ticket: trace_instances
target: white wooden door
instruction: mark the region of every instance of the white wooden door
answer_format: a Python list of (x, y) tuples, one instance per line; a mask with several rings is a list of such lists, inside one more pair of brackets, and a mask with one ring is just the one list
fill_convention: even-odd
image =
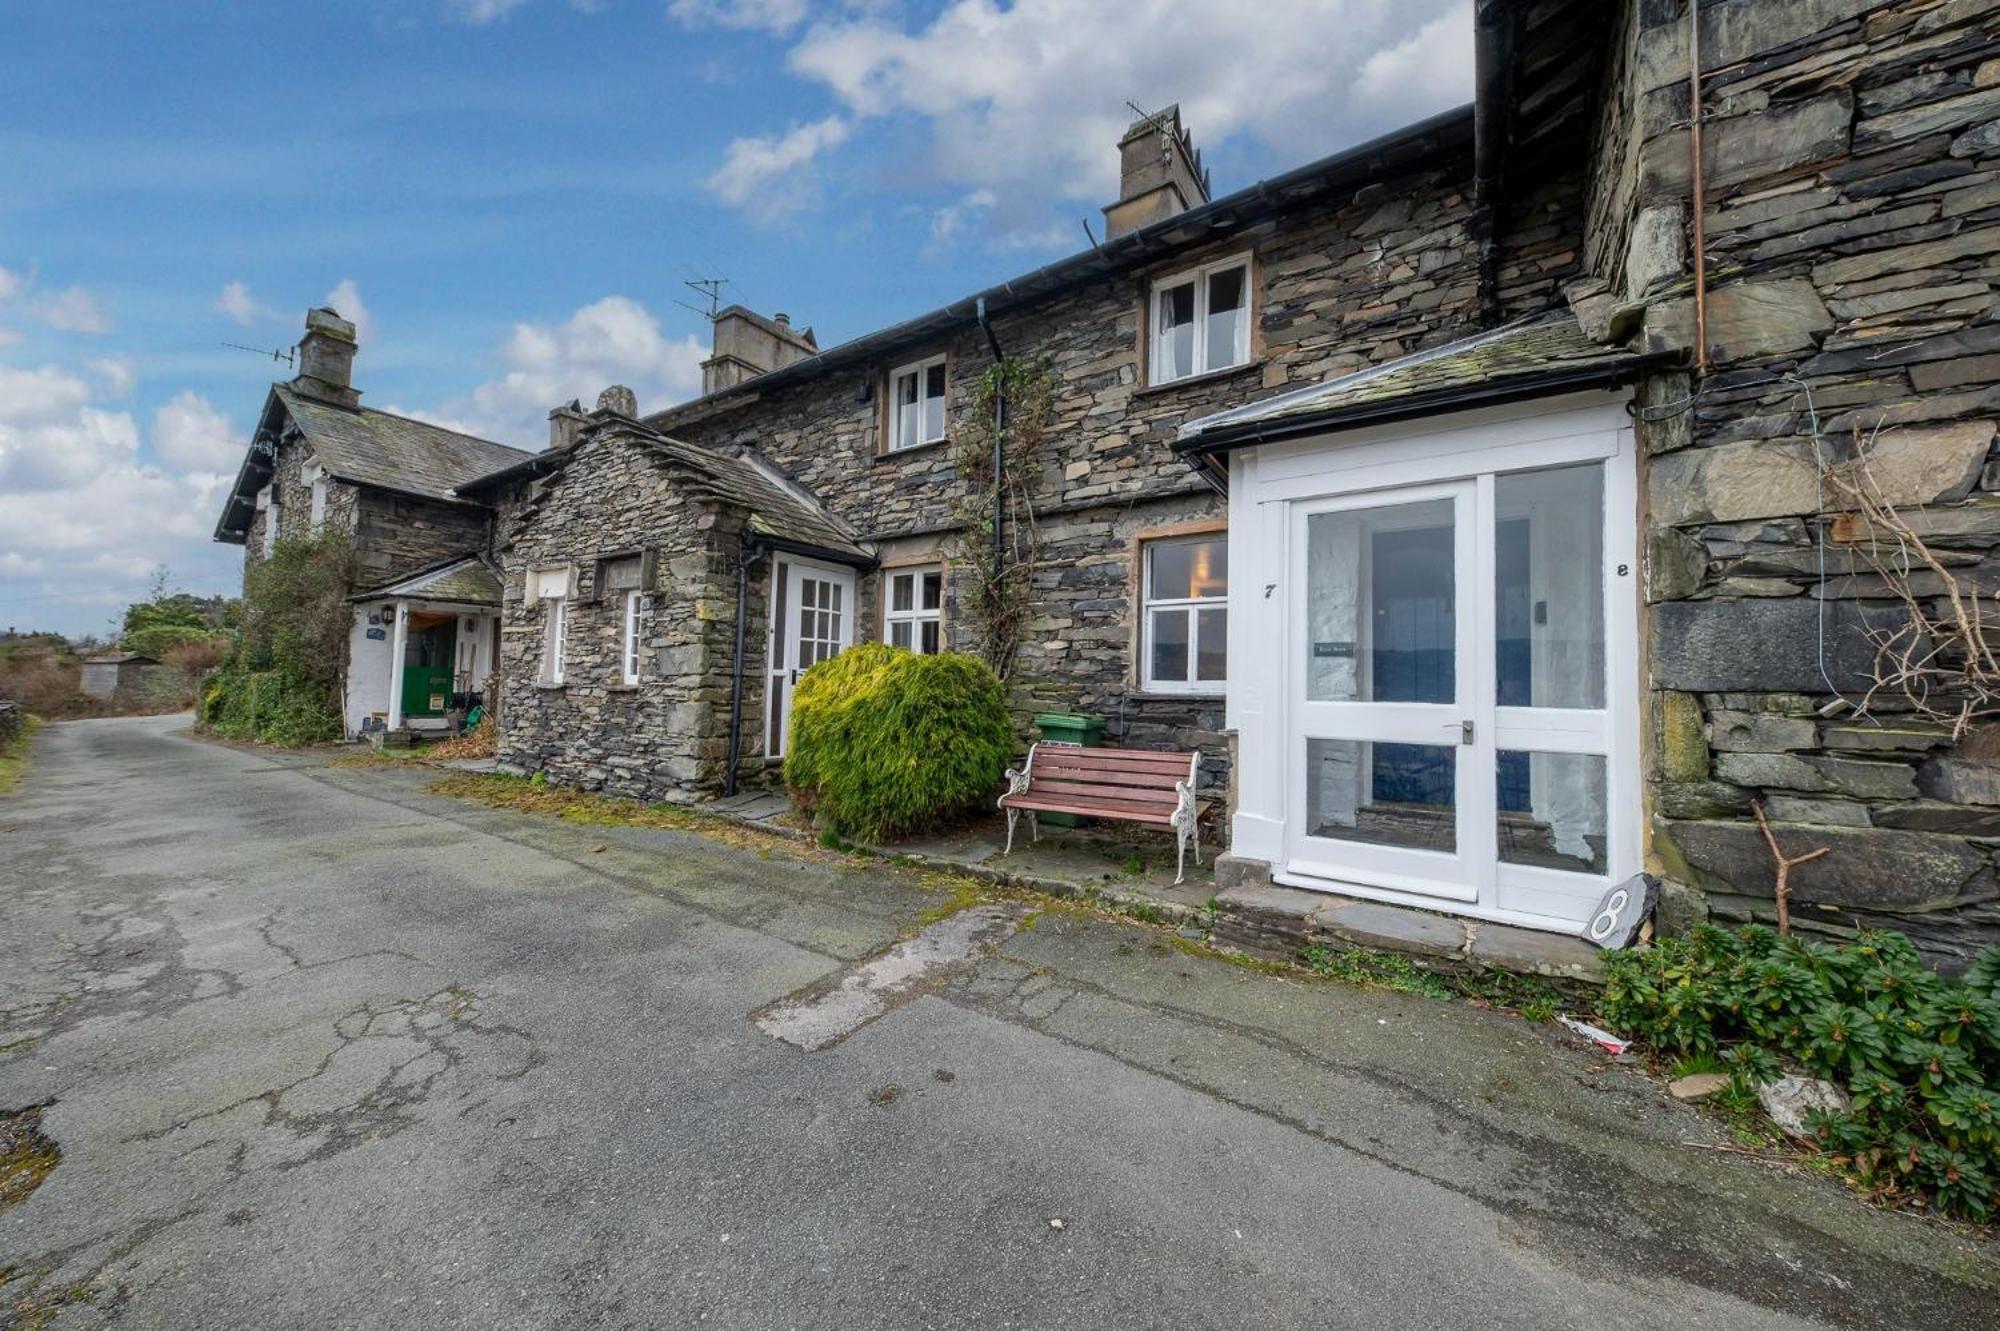
[(847, 648), (853, 639), (854, 583), (852, 571), (790, 559), (773, 561), (773, 592), (767, 697), (766, 753), (773, 758), (784, 756), (795, 685), (805, 670)]

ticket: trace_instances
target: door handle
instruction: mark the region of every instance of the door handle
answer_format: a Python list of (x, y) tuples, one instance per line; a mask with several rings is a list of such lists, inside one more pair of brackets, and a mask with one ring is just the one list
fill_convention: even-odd
[(1475, 722), (1467, 718), (1456, 724), (1460, 734), (1460, 745), (1465, 746), (1472, 746), (1475, 742)]

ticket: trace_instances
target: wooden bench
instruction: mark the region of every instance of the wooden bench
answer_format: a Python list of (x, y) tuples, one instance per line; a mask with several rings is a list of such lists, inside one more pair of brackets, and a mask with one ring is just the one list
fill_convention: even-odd
[(1210, 804), (1195, 797), (1200, 752), (1174, 752), (1086, 747), (1045, 741), (1034, 744), (1022, 769), (1006, 771), (1009, 790), (997, 803), (1007, 814), (1007, 854), (1011, 852), (1017, 817), (1028, 813), (1033, 834), (1038, 841), (1038, 812), (1058, 813), (1173, 828), (1178, 841), (1177, 884), (1183, 882), (1187, 847), (1193, 842), (1196, 864), (1200, 864), (1198, 823)]

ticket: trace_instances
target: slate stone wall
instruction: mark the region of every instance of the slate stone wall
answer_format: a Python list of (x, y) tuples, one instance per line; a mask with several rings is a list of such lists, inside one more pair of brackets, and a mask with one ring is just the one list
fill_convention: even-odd
[[(1838, 701), (1859, 698), (1873, 657), (1867, 627), (1903, 623), (1883, 584), (1850, 554), (1854, 525), (1829, 520), (1819, 465), (1867, 447), (1875, 479), (1969, 590), (2000, 590), (2000, 469), (1994, 447), (2000, 388), (2000, 10), (1988, 0), (1735, 0), (1703, 6), (1712, 372), (1698, 384), (1685, 375), (1662, 375), (1644, 387), (1638, 432), (1646, 459), (1653, 848), (1663, 871), (1700, 892), (1672, 897), (1674, 917), (1770, 918), (1772, 863), (1748, 811), (1761, 798), (1789, 854), (1827, 845), (1832, 853), (1794, 873), (1795, 910), (1806, 928), (1889, 925), (1909, 932), (1942, 967), (1960, 966), (1979, 944), (1999, 942), (2000, 735), (1983, 726), (1958, 744), (1892, 693), (1877, 695), (1864, 717)], [(1643, 299), (1647, 331), (1665, 342), (1691, 345), (1686, 9), (1669, 0), (1630, 5), (1627, 51), (1609, 100), (1592, 203), (1594, 267), (1617, 298)]]
[[(488, 548), (491, 538), (492, 511), (480, 506), (451, 503), (369, 487), (355, 491), (353, 487), (336, 486), (355, 495), (350, 529), (355, 533), (356, 586), (378, 586), (440, 564), (456, 556)], [(328, 496), (330, 523), (332, 519), (332, 495)]]
[[(719, 787), (726, 753), (736, 562), (742, 518), (697, 499), (673, 480), (645, 447), (614, 433), (586, 440), (566, 467), (536, 485), (506, 513), (500, 548), (504, 574), (499, 760), (507, 770), (544, 773), (559, 784), (652, 800), (689, 800)], [(641, 604), (643, 649), (639, 685), (623, 685), (620, 657), (623, 607), (619, 593), (599, 596), (597, 560), (652, 550), (656, 575)], [(574, 567), (563, 684), (553, 687), (541, 679), (549, 603), (526, 604), (523, 592), (528, 570), (567, 565)]]

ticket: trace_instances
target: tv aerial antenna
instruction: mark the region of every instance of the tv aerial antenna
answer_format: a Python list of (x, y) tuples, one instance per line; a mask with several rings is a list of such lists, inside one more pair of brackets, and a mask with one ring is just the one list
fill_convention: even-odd
[(728, 283), (728, 278), (684, 279), (684, 284), (698, 294), (704, 302), (700, 305), (676, 299), (674, 303), (701, 315), (710, 322), (714, 322), (718, 316), (722, 305), (722, 290)]
[(290, 369), (295, 363), (296, 348), (271, 349), (237, 344), (225, 341), (220, 343), (223, 347), (253, 354), (284, 364)]

